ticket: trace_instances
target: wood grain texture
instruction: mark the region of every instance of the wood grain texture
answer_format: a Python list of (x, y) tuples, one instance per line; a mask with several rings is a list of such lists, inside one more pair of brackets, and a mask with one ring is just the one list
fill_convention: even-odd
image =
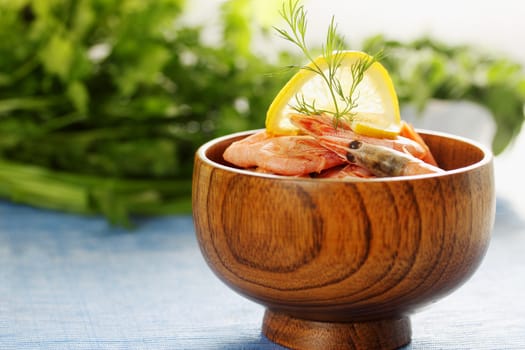
[[(282, 326), (294, 322), (301, 326), (291, 327), (304, 335), (308, 322), (325, 323), (332, 331), (339, 330), (340, 335), (349, 349), (366, 348), (391, 349), (407, 343), (403, 341), (378, 341), (372, 346), (351, 330), (365, 323), (379, 325), (368, 329), (380, 338), (388, 338), (389, 331), (398, 334), (397, 339), (410, 338), (409, 326), (399, 327), (387, 320), (403, 319), (420, 307), (436, 300), (461, 285), (477, 268), (487, 249), (494, 218), (495, 204), (492, 156), (489, 152), (468, 141), (438, 134), (423, 134), (440, 166), (450, 171), (442, 175), (370, 180), (344, 181), (263, 176), (235, 169), (222, 160), (222, 152), (227, 145), (242, 135), (215, 140), (202, 147), (195, 157), (193, 196), (193, 218), (200, 247), (206, 261), (219, 278), (242, 295), (266, 306), (272, 316), (265, 317), (265, 334), (280, 343), (293, 338)], [(286, 345), (298, 349), (319, 348), (292, 342)], [(330, 348), (331, 339), (337, 338), (330, 334), (325, 348)], [(269, 328), (272, 334), (287, 334), (283, 338), (270, 335)]]
[(294, 318), (282, 313), (276, 313), (266, 310), (263, 322), (263, 333), (271, 340), (291, 348), (308, 349), (348, 349), (357, 350), (380, 349), (392, 349), (400, 347), (410, 342), (411, 331), (409, 317), (404, 317), (375, 321), (347, 324), (349, 323), (325, 322), (319, 322)]

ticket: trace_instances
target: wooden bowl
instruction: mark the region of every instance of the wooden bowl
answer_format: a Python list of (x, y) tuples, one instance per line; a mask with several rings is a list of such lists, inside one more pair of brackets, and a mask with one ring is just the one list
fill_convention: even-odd
[(409, 343), (411, 335), (409, 315), (424, 305), (434, 302), (464, 283), (476, 270), (488, 247), (495, 211), (495, 202), (492, 153), (472, 141), (441, 133), (421, 132), (440, 166), (448, 171), (442, 174), (380, 179), (336, 180), (295, 178), (260, 174), (235, 168), (223, 160), (222, 153), (231, 142), (250, 135), (253, 131), (219, 138), (205, 144), (196, 153), (193, 180), (193, 216), (200, 249), (209, 266), (220, 279), (238, 293), (266, 307), (262, 331), (272, 341), (294, 349), (393, 349)]

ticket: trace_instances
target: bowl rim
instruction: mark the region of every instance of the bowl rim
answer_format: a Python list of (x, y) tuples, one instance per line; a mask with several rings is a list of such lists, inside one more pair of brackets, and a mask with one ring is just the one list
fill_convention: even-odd
[(469, 144), (479, 149), (483, 152), (483, 158), (477, 162), (467, 166), (451, 170), (447, 170), (443, 173), (402, 176), (392, 177), (370, 178), (347, 178), (343, 179), (327, 178), (317, 178), (299, 177), (262, 173), (260, 173), (249, 170), (237, 168), (218, 163), (206, 156), (207, 151), (214, 145), (229, 139), (246, 136), (265, 130), (261, 128), (232, 133), (209, 140), (198, 148), (196, 155), (203, 162), (213, 167), (229, 172), (275, 180), (289, 180), (311, 182), (336, 182), (340, 183), (347, 182), (361, 182), (365, 183), (374, 182), (391, 182), (433, 178), (440, 178), (470, 171), (477, 168), (480, 168), (492, 162), (494, 156), (490, 149), (478, 142), (468, 138), (444, 132), (417, 128), (416, 132), (420, 133), (452, 139)]

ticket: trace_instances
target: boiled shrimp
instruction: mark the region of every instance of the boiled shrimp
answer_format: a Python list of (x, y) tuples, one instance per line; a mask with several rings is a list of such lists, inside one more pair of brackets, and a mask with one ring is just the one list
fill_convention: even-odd
[(375, 145), (359, 140), (346, 140), (338, 137), (330, 136), (322, 136), (317, 139), (322, 145), (333, 151), (343, 158), (344, 157), (349, 163), (357, 165), (366, 169), (378, 177), (385, 177), (414, 175), (438, 173), (443, 172), (443, 170), (435, 166), (425, 162), (407, 153), (396, 150), (388, 147)]
[[(333, 118), (327, 115), (314, 115), (292, 114), (290, 117), (291, 122), (303, 132), (315, 137), (326, 136), (331, 136), (348, 140), (356, 140), (375, 145), (387, 147), (405, 153), (407, 153), (419, 159), (423, 159), (429, 163), (436, 165), (432, 157), (428, 148), (421, 139), (416, 140), (401, 136), (391, 139), (369, 137), (357, 134), (352, 131), (348, 123), (342, 119), (334, 122)], [(411, 135), (410, 130), (417, 135), (408, 124), (404, 124), (405, 135)]]
[(223, 158), (227, 161), (242, 168), (255, 168), (256, 171), (291, 176), (303, 176), (313, 173), (319, 173), (324, 170), (342, 164), (346, 161), (332, 151), (321, 145), (312, 136), (271, 136), (263, 131), (233, 143), (224, 151)]

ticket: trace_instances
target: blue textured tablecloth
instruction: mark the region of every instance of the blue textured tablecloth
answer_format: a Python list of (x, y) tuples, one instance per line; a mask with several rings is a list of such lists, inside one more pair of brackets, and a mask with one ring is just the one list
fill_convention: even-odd
[[(101, 217), (89, 218), (36, 209), (0, 201), (0, 349), (283, 349), (262, 337), (259, 329), (264, 309), (229, 290), (208, 269), (198, 249), (191, 218), (187, 216), (152, 219), (140, 222), (137, 230), (130, 232), (109, 226)], [(413, 316), (413, 341), (406, 349), (525, 349), (525, 223), (507, 202), (498, 199), (496, 224), (491, 245), (483, 264), (472, 279), (454, 293)]]

